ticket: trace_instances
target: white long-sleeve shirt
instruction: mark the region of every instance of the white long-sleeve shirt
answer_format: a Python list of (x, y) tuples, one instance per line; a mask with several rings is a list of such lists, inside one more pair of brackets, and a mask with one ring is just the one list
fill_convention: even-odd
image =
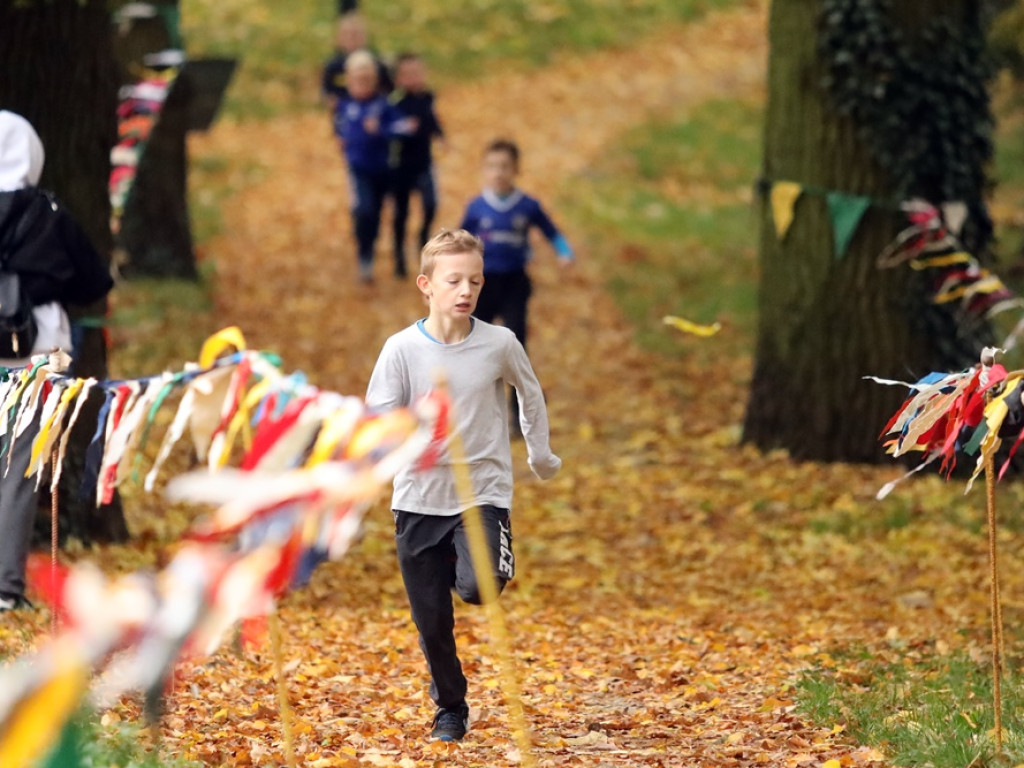
[(421, 471), (406, 467), (395, 476), (392, 509), (442, 516), (455, 515), (474, 505), (487, 504), (510, 510), (513, 493), (512, 461), (508, 430), (507, 402), (504, 386), (506, 382), (516, 388), (520, 404), (520, 422), (532, 471), (543, 480), (554, 476), (562, 461), (550, 451), (548, 419), (542, 391), (525, 351), (510, 330), (475, 319), (469, 335), (460, 343), (444, 344), (428, 336), (421, 321), (391, 336), (385, 343), (369, 381), (365, 402), (372, 409), (387, 410), (408, 406), (435, 388), (439, 372), (446, 379), (452, 404), (453, 427), (460, 436), (473, 483), (474, 500), (459, 499), (446, 445), (435, 467)]

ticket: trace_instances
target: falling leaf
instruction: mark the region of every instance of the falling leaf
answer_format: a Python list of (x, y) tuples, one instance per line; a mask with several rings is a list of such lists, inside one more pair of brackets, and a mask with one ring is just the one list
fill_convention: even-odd
[(721, 328), (720, 323), (716, 322), (710, 325), (701, 325), (677, 316), (665, 316), (662, 322), (683, 332), (702, 337), (708, 337), (717, 333)]

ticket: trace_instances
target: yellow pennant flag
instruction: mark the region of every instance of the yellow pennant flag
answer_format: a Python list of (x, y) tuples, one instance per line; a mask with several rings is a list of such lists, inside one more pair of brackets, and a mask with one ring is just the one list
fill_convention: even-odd
[(781, 239), (785, 237), (793, 220), (795, 203), (802, 191), (801, 185), (795, 182), (780, 181), (773, 183), (770, 193), (773, 217), (777, 235)]

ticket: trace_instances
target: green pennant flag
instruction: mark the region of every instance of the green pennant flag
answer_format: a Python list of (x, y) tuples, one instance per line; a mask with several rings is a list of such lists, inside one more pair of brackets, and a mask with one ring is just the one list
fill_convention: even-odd
[(835, 256), (836, 260), (843, 258), (860, 221), (871, 202), (871, 198), (867, 197), (851, 195), (833, 191), (826, 194), (830, 218), (833, 229)]

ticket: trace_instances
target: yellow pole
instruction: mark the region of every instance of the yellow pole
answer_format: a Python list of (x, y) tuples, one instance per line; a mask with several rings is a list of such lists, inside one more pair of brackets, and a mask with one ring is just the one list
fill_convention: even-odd
[(999, 581), (995, 505), (995, 476), (993, 455), (989, 454), (985, 459), (985, 467), (987, 506), (987, 518), (990, 572), (990, 604), (992, 639), (993, 689), (994, 705), (994, 724), (996, 748), (998, 753), (1002, 754), (1002, 711), (1001, 692), (1002, 652), (1003, 648), (1001, 603)]
[[(51, 558), (50, 567), (51, 589), (55, 589), (57, 581), (58, 562), (59, 518), (59, 506), (58, 489), (55, 485), (51, 490)], [(57, 603), (59, 596), (54, 594), (54, 605), (51, 610), (50, 627), (52, 637), (56, 637), (59, 624)], [(51, 472), (56, 474), (58, 453), (55, 448), (51, 457)]]
[[(997, 438), (994, 445), (984, 456), (984, 464), (986, 483), (986, 499), (990, 576), (990, 611), (992, 643), (993, 688), (995, 744), (998, 755), (1002, 755), (1002, 715), (1001, 682), (1003, 655), (1002, 619), (999, 580), (995, 502), (995, 489), (996, 481), (994, 463), (994, 452), (999, 443)], [(982, 367), (981, 382), (988, 383), (987, 371), (995, 364), (995, 355), (999, 350), (987, 347), (981, 353), (980, 360)], [(988, 389), (985, 394), (986, 408), (992, 399), (992, 390)]]
[(277, 691), (286, 757), (288, 768), (295, 768), (297, 767), (291, 724), (291, 712), (283, 666), (283, 659), (280, 624), (276, 608), (269, 613), (268, 620), (272, 647), (274, 671), (277, 682)]
[[(462, 515), (482, 601), (486, 608), (492, 639), (492, 644), (499, 658), (507, 704), (515, 738), (524, 768), (533, 768), (536, 764), (533, 756), (531, 742), (506, 626), (498, 600), (498, 592), (485, 532), (477, 506), (473, 504), (474, 496), (473, 487), (460, 436), (454, 430), (449, 438), (449, 451), (458, 495), (463, 504), (472, 504)], [(439, 388), (446, 388), (446, 383), (442, 379), (439, 383)], [(450, 415), (450, 423), (455, 421)]]

